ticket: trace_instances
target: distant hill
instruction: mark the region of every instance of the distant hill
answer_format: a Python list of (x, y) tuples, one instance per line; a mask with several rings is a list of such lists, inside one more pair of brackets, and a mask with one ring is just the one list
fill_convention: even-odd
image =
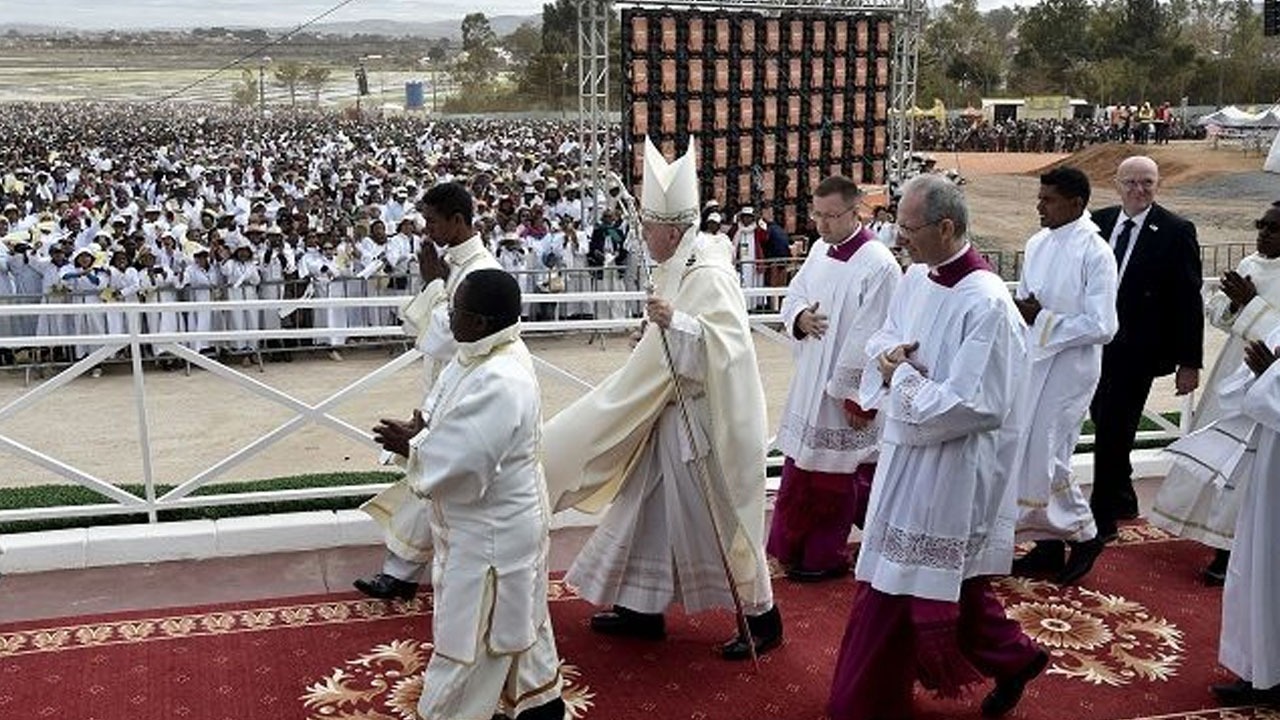
[[(461, 38), (461, 17), (452, 19), (423, 22), (407, 22), (375, 19), (346, 22), (323, 23), (310, 26), (307, 31), (321, 34), (340, 35), (369, 34), (396, 37), (405, 36), (429, 38), (433, 39), (442, 38), (457, 40)], [(493, 31), (499, 36), (508, 34), (526, 22), (533, 22), (536, 26), (541, 24), (541, 15), (520, 16), (516, 15), (495, 15), (488, 18)]]
[[(359, 34), (392, 37), (410, 37), (432, 39), (446, 38), (452, 40), (460, 40), (462, 17), (418, 22), (373, 19), (344, 22), (321, 23), (308, 27), (308, 32), (324, 35), (349, 36)], [(93, 36), (115, 31), (78, 29), (74, 27), (49, 25), (33, 23), (0, 23), (0, 36), (12, 33), (23, 35), (44, 35), (70, 33)], [(489, 17), (491, 27), (499, 37), (508, 34), (526, 22), (532, 22), (540, 27), (541, 15), (495, 15)], [(159, 31), (166, 32), (181, 31), (176, 28), (149, 28), (136, 30), (143, 33)], [(271, 34), (281, 34), (293, 28), (271, 28)], [(228, 26), (238, 30), (253, 29), (249, 26)]]
[(0, 35), (8, 34), (11, 32), (15, 32), (19, 34), (41, 34), (45, 35), (54, 33), (65, 32), (72, 32), (69, 28), (56, 26), (28, 23), (0, 23)]

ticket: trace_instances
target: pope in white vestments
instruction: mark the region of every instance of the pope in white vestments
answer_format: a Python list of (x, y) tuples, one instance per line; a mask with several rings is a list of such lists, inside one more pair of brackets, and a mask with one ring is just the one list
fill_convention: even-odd
[(1048, 658), (1006, 614), (990, 586), (990, 577), (1007, 574), (1012, 560), (1016, 509), (1009, 471), (1018, 445), (1017, 399), (1024, 385), (1025, 367), (1022, 321), (1003, 282), (966, 239), (968, 217), (961, 189), (944, 178), (924, 174), (905, 183), (899, 210), (899, 241), (915, 260), (894, 292), (883, 327), (866, 343), (870, 361), (862, 376), (859, 405), (878, 409), (885, 425), (856, 572), (855, 600), (838, 658), (828, 711), (832, 720), (874, 720), (911, 717), (914, 682), (945, 696), (956, 695), (983, 675), (995, 678), (996, 686), (981, 704), (984, 717), (1004, 715), (1017, 704), (1027, 683), (1045, 669)]
[(1225, 413), (1217, 386), (1241, 366), (1244, 345), (1253, 340), (1266, 338), (1280, 326), (1280, 203), (1275, 203), (1257, 223), (1256, 252), (1242, 259), (1235, 271), (1224, 274), (1220, 289), (1207, 301), (1205, 311), (1208, 322), (1230, 335), (1218, 356), (1194, 414), (1192, 432), (1165, 449), (1175, 461), (1158, 494), (1150, 518), (1152, 524), (1180, 536), (1209, 545), (1217, 550), (1214, 560), (1201, 575), (1208, 585), (1223, 585), (1237, 518), (1250, 476), (1249, 469), (1242, 462), (1245, 448), (1252, 443), (1258, 425), (1240, 412)]
[[(1017, 489), (1018, 539), (1039, 541), (1035, 548), (1012, 565), (1015, 573), (1057, 572), (1059, 581), (1075, 581), (1092, 567), (1092, 547), (1082, 548), (1081, 543), (1095, 538), (1097, 531), (1088, 502), (1072, 475), (1071, 464), (1082, 423), (1100, 377), (1102, 348), (1118, 331), (1116, 304), (1118, 278), (1114, 254), (1085, 210), (1091, 193), (1088, 177), (1078, 169), (1063, 166), (1042, 175), (1037, 206), (1043, 228), (1028, 241), (1015, 302), (1027, 323), (1024, 337), (1030, 363), (1029, 378), (1017, 413), (1024, 424), (1017, 464), (1011, 475)], [(1064, 540), (1071, 542), (1073, 561), (1068, 569)]]
[(1280, 546), (1280, 418), (1280, 363), (1275, 363), (1280, 332), (1274, 332), (1264, 341), (1252, 341), (1244, 350), (1245, 366), (1221, 383), (1221, 403), (1227, 411), (1238, 412), (1258, 425), (1253, 444), (1257, 451), (1252, 461), (1243, 465), (1248, 477), (1235, 530), (1234, 544), (1228, 565), (1223, 596), (1219, 662), (1240, 679), (1234, 683), (1213, 686), (1213, 691), (1226, 706), (1264, 704), (1280, 708), (1280, 617), (1280, 566), (1275, 549)]
[[(426, 287), (401, 312), (406, 333), (415, 339), (415, 347), (425, 355), (427, 389), (432, 387), (440, 367), (451, 358), (456, 347), (448, 318), (448, 306), (458, 286), (467, 275), (479, 269), (498, 269), (499, 265), (478, 235), (471, 232), (472, 200), (468, 190), (455, 183), (443, 183), (432, 188), (425, 196), (428, 238), (420, 252), (432, 254), (422, 263)], [(379, 598), (413, 597), (433, 552), (428, 504), (412, 493), (404, 482), (398, 482), (361, 507), (383, 526), (388, 552), (381, 572), (370, 578), (357, 580), (354, 585), (364, 593)], [(443, 262), (436, 258), (434, 247), (428, 247), (433, 241), (446, 245)]]
[[(612, 504), (565, 577), (587, 600), (613, 609), (594, 615), (591, 625), (596, 632), (656, 638), (665, 637), (664, 610), (677, 602), (688, 612), (735, 607), (735, 589), (758, 654), (781, 644), (782, 630), (763, 550), (766, 433), (764, 396), (741, 289), (728, 254), (712, 245), (694, 249), (699, 204), (693, 150), (670, 164), (647, 142), (641, 216), (647, 248), (658, 265), (647, 305), (648, 323), (626, 365), (548, 422), (546, 433), (547, 481), (557, 508), (571, 506), (593, 512)], [(723, 658), (748, 659), (753, 649), (742, 633), (720, 647)]]
[(427, 407), (408, 422), (384, 421), (373, 432), (383, 448), (406, 459), (406, 486), (424, 502), (434, 546), (432, 648), (417, 709), (423, 720), (487, 720), (499, 709), (514, 720), (564, 720), (559, 662), (549, 616), (547, 565), (550, 507), (540, 463), (541, 410), (540, 393), (530, 355), (519, 338), (520, 294), (516, 280), (502, 270), (488, 269), (469, 274), (459, 286), (451, 310), (451, 326), (458, 345), (453, 361), (445, 367), (427, 399)]

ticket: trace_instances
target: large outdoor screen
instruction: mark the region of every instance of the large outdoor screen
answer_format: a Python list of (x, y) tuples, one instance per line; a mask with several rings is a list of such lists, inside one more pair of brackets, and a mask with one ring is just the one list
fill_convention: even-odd
[(642, 179), (643, 138), (648, 135), (669, 159), (683, 152), (691, 135), (696, 138), (703, 197), (734, 207), (745, 205), (772, 208), (774, 219), (793, 232), (806, 214), (811, 191), (826, 175), (843, 174), (861, 183), (883, 183), (887, 142), (892, 23), (888, 15), (791, 12), (771, 15), (742, 11), (693, 11), (636, 8), (622, 11), (622, 58), (624, 75), (623, 136), (631, 161), (629, 169), (635, 187)]

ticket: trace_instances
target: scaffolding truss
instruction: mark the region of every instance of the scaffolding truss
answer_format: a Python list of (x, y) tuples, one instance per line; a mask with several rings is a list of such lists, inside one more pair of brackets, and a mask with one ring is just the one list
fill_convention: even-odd
[[(696, 9), (708, 12), (740, 10), (774, 14), (790, 11), (828, 12), (837, 14), (858, 13), (886, 13), (895, 15), (893, 56), (891, 61), (885, 177), (892, 188), (904, 180), (914, 142), (914, 119), (909, 111), (917, 104), (918, 58), (926, 8), (925, 0), (721, 0), (711, 3), (700, 0), (629, 0), (615, 3), (611, 0), (578, 0), (579, 78), (579, 140), (582, 151), (580, 179), (585, 193), (605, 194), (611, 180), (609, 161), (613, 148), (608, 102), (609, 84), (609, 28), (614, 6), (662, 8), (666, 7)], [(599, 203), (592, 203), (590, 222), (594, 222)]]
[(580, 181), (584, 197), (591, 197), (592, 203), (583, 202), (584, 221), (594, 226), (602, 208), (598, 200), (607, 189), (613, 147), (609, 109), (610, 74), (609, 69), (609, 32), (612, 3), (608, 0), (578, 0), (579, 110)]
[(885, 176), (892, 192), (905, 179), (914, 145), (915, 118), (910, 111), (917, 103), (917, 88), (919, 49), (922, 36), (926, 9), (925, 0), (901, 0), (903, 5), (901, 13), (895, 20), (894, 49), (891, 72), (889, 111), (887, 166)]

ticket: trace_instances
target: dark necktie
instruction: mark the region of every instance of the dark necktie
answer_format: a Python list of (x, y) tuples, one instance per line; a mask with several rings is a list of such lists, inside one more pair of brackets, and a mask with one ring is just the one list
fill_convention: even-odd
[(1123, 263), (1124, 259), (1132, 240), (1132, 234), (1135, 227), (1135, 222), (1131, 219), (1127, 219), (1123, 222), (1120, 234), (1117, 238), (1114, 250), (1117, 264), (1118, 270)]

